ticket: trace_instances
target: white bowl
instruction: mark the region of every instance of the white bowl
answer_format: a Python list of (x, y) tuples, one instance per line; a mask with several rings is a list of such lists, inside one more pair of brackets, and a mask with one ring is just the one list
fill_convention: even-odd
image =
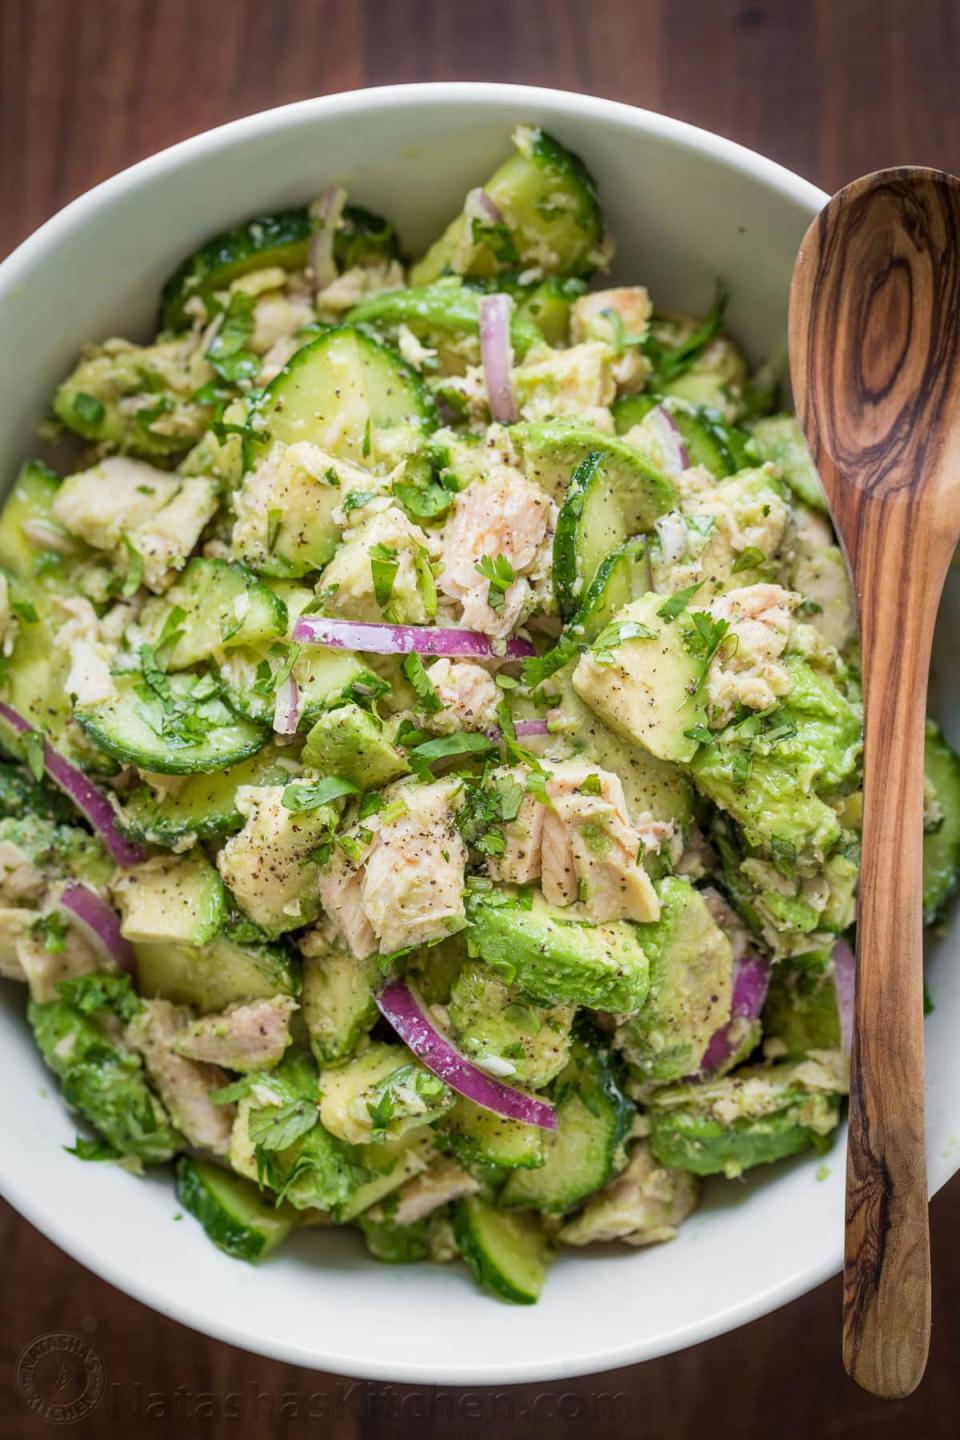
[[(149, 335), (160, 284), (177, 261), (205, 237), (245, 215), (312, 197), (333, 179), (345, 182), (356, 200), (393, 217), (411, 251), (425, 245), (505, 152), (517, 121), (538, 121), (584, 157), (599, 182), (605, 213), (619, 244), (614, 276), (647, 284), (660, 306), (706, 310), (718, 275), (731, 286), (730, 324), (755, 356), (784, 360), (788, 284), (797, 241), (826, 196), (785, 169), (722, 139), (654, 114), (586, 96), (510, 86), (436, 83), (329, 96), (257, 115), (188, 141), (135, 166), (69, 205), (0, 266), (0, 344), (0, 472), (8, 477), (35, 446), (34, 427), (83, 341), (114, 334)], [(113, 1167), (79, 1163), (62, 1151), (76, 1131), (26, 1029), (20, 989), (3, 986), (0, 1037), (5, 1063), (0, 1119), (4, 1194), (28, 1219), (79, 1261), (132, 1295), (189, 1326), (242, 1347), (297, 1364), (378, 1380), (477, 1384), (556, 1379), (624, 1365), (682, 1348), (744, 1323), (803, 1293), (838, 1269), (842, 1255), (843, 1139), (828, 1154), (756, 1171), (744, 1184), (715, 1184), (674, 1243), (639, 1252), (622, 1248), (561, 1255), (537, 1308), (511, 1308), (479, 1295), (463, 1267), (388, 1267), (371, 1261), (357, 1236), (308, 1230), (258, 1269), (221, 1255), (189, 1217), (181, 1225), (169, 1171), (138, 1180)], [(931, 986), (938, 1007), (927, 1024), (930, 1179), (935, 1190), (960, 1166), (960, 959), (950, 936), (932, 959)], [(955, 691), (938, 690), (939, 714), (955, 714)]]

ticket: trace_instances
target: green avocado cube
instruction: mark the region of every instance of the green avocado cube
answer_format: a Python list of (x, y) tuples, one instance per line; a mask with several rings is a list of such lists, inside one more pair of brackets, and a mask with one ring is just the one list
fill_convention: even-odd
[(652, 1153), (662, 1165), (704, 1175), (721, 1173), (732, 1179), (755, 1165), (772, 1162), (810, 1148), (821, 1151), (829, 1147), (829, 1138), (839, 1123), (841, 1096), (846, 1092), (845, 1059), (837, 1052), (820, 1052), (806, 1061), (747, 1067), (712, 1082), (696, 1081), (656, 1091), (648, 1112)]
[(175, 944), (202, 946), (212, 940), (220, 930), (227, 913), (226, 893), (220, 875), (199, 850), (183, 856), (159, 856), (129, 870), (115, 883), (114, 893), (122, 913), (121, 930), (126, 939), (136, 942), (168, 941)]
[(617, 1042), (628, 1061), (645, 1081), (670, 1082), (695, 1072), (714, 1032), (730, 1019), (732, 995), (733, 951), (728, 937), (716, 923), (702, 894), (686, 880), (668, 876), (656, 885), (661, 911), (659, 921), (638, 925), (636, 929), (650, 966), (650, 990), (644, 1007), (619, 1028)]
[(705, 701), (701, 685), (703, 665), (686, 645), (686, 627), (681, 613), (671, 620), (660, 613), (669, 606), (663, 595), (649, 593), (623, 607), (578, 662), (572, 681), (577, 694), (611, 730), (663, 760), (687, 762), (698, 748), (687, 732), (705, 722)]
[(552, 907), (536, 895), (530, 905), (502, 891), (476, 898), (470, 909), (471, 927), (467, 933), (468, 948), (529, 995), (547, 1004), (572, 1004), (616, 1012), (636, 1011), (643, 1003), (648, 989), (648, 964), (635, 926), (623, 920), (598, 925), (568, 915), (562, 907)]
[(326, 775), (336, 775), (365, 789), (375, 789), (408, 772), (409, 766), (405, 758), (384, 734), (381, 722), (372, 714), (352, 702), (324, 713), (310, 730), (303, 748), (302, 759), (304, 765), (315, 769)]

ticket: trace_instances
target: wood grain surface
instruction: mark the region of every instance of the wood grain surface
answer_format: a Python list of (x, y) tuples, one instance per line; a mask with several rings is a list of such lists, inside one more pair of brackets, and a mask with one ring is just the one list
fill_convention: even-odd
[(790, 353), (795, 402), (850, 566), (860, 616), (865, 712), (864, 816), (857, 932), (857, 988), (851, 1059), (844, 1285), (844, 1359), (848, 1372), (872, 1393), (902, 1398), (920, 1383), (926, 1363), (930, 1326), (930, 1267), (924, 1102), (922, 871), (925, 697), (935, 622), (945, 577), (960, 531), (960, 181), (936, 169), (901, 167), (866, 176), (841, 190), (810, 226), (797, 257), (790, 298)]
[[(959, 0), (498, 0), (329, 0), (0, 0), (0, 252), (5, 252), (70, 198), (129, 163), (194, 132), (253, 111), (315, 94), (374, 84), (452, 78), (528, 82), (597, 93), (672, 114), (761, 150), (832, 191), (860, 173), (907, 161), (960, 169), (960, 108), (956, 101), (960, 35)], [(960, 1434), (957, 1399), (960, 1273), (960, 1181), (956, 1181), (932, 1203), (935, 1326), (927, 1379), (909, 1400), (883, 1403), (864, 1395), (844, 1376), (839, 1353), (839, 1279), (776, 1314), (705, 1346), (640, 1367), (565, 1383), (486, 1392), (357, 1384), (259, 1359), (198, 1336), (118, 1293), (69, 1260), (5, 1207), (0, 1207), (0, 1244), (4, 1255), (0, 1339), (0, 1440), (39, 1440), (58, 1431), (22, 1406), (13, 1380), (18, 1355), (35, 1337), (61, 1330), (85, 1338), (102, 1360), (106, 1390), (95, 1413), (61, 1432), (94, 1440), (166, 1436), (245, 1440), (263, 1436), (417, 1440), (601, 1436), (616, 1440), (726, 1440), (826, 1440), (847, 1435), (875, 1440), (955, 1440)]]

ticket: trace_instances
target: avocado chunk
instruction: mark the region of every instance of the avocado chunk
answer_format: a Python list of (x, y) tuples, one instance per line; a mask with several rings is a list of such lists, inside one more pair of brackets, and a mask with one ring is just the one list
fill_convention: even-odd
[(504, 891), (478, 895), (472, 904), (467, 939), (470, 950), (491, 965), (510, 983), (515, 983), (527, 994), (548, 1005), (572, 1004), (617, 1012), (636, 1011), (643, 1003), (648, 989), (648, 964), (635, 927), (626, 920), (595, 924), (572, 917), (566, 909), (549, 905), (537, 895), (529, 906)]
[(239, 1104), (230, 1144), (230, 1165), (239, 1173), (268, 1185), (295, 1208), (332, 1210), (349, 1200), (371, 1176), (358, 1153), (331, 1134), (320, 1121), (317, 1069), (307, 1050), (293, 1046), (274, 1069), (255, 1073), (241, 1082), (248, 1092)]
[(214, 377), (212, 369), (200, 347), (186, 347), (183, 340), (167, 340), (145, 347), (115, 339), (86, 349), (77, 367), (58, 389), (54, 398), (54, 413), (64, 425), (87, 440), (143, 457), (166, 457), (180, 454), (201, 437), (211, 419), (212, 407), (198, 402), (195, 394)]
[(760, 418), (751, 427), (753, 440), (763, 460), (775, 463), (779, 468), (783, 479), (800, 501), (824, 513), (828, 511), (821, 483), (797, 418), (789, 413)]
[(227, 907), (224, 886), (216, 870), (199, 850), (184, 856), (158, 856), (125, 872), (114, 884), (114, 895), (122, 913), (121, 932), (127, 939), (136, 942), (168, 942), (181, 945), (204, 946), (217, 935), (226, 917)]
[(667, 603), (666, 597), (650, 592), (625, 606), (579, 661), (572, 677), (575, 691), (603, 722), (623, 737), (665, 761), (691, 761), (698, 745), (686, 732), (704, 723), (706, 707), (701, 685), (702, 664), (685, 645), (686, 628), (681, 614), (672, 620), (662, 613)]
[(669, 1082), (695, 1072), (713, 1034), (728, 1021), (731, 1012), (733, 953), (730, 941), (714, 919), (704, 898), (692, 884), (681, 878), (667, 877), (655, 885), (661, 906), (660, 920), (637, 926), (638, 936), (650, 963), (650, 987), (645, 1006), (618, 1029), (616, 1042), (633, 1069), (647, 1082)]
[(314, 1057), (320, 1066), (336, 1064), (353, 1053), (363, 1035), (371, 1029), (378, 1015), (374, 994), (374, 985), (379, 978), (378, 960), (375, 955), (362, 959), (327, 944), (319, 931), (312, 931), (301, 942), (303, 965), (302, 1011)]
[(789, 655), (786, 661), (790, 689), (774, 713), (732, 722), (698, 749), (691, 766), (696, 787), (737, 822), (750, 845), (778, 854), (782, 864), (792, 859), (808, 866), (819, 863), (840, 840), (841, 825), (835, 809), (822, 797), (831, 797), (842, 787), (855, 787), (862, 746), (861, 708), (847, 699), (832, 676), (814, 668), (801, 655)]
[(221, 876), (244, 914), (272, 936), (302, 926), (315, 918), (319, 908), (317, 889), (319, 869), (314, 852), (330, 839), (339, 817), (338, 805), (321, 805), (312, 810), (294, 811), (283, 806), (284, 786), (240, 786), (235, 803), (245, 819), (242, 830), (228, 840), (216, 859)]
[(453, 1106), (455, 1095), (444, 1082), (414, 1059), (405, 1047), (379, 1043), (335, 1069), (320, 1071), (320, 1119), (329, 1132), (349, 1144), (363, 1144), (383, 1138), (396, 1139), (408, 1131), (436, 1120)]
[(841, 1025), (832, 962), (823, 965), (815, 963), (822, 957), (815, 955), (807, 958), (799, 957), (794, 961), (783, 960), (773, 967), (767, 996), (761, 1018), (764, 1036), (782, 1042), (787, 1057), (794, 1058), (804, 1057), (812, 1051), (841, 1048)]
[(829, 1148), (831, 1134), (840, 1121), (840, 1099), (847, 1089), (846, 1062), (838, 1052), (818, 1052), (805, 1061), (744, 1068), (715, 1081), (698, 1081), (656, 1091), (649, 1110), (651, 1149), (660, 1164), (702, 1175), (721, 1173), (732, 1179), (755, 1165), (771, 1162), (810, 1148), (821, 1151)]
[(147, 997), (161, 997), (179, 1005), (187, 1005), (203, 1014), (221, 1011), (230, 1005), (278, 995), (296, 995), (300, 987), (300, 977), (292, 954), (280, 945), (241, 944), (223, 932), (208, 943), (197, 947), (183, 946), (162, 942), (134, 944), (141, 993)]
[(115, 1020), (108, 1007), (90, 1012), (90, 1000), (84, 1000), (84, 1010), (64, 999), (44, 1004), (29, 1002), (28, 1017), (44, 1060), (61, 1081), (65, 1104), (80, 1113), (121, 1156), (133, 1157), (147, 1165), (164, 1163), (185, 1145), (148, 1081), (140, 1058), (116, 1037)]
[(410, 771), (406, 759), (384, 734), (382, 724), (377, 717), (352, 702), (323, 713), (308, 734), (301, 757), (304, 765), (318, 770), (324, 775), (335, 775), (365, 789), (376, 789)]
[(444, 1130), (454, 1154), (465, 1166), (496, 1166), (502, 1169), (534, 1169), (543, 1165), (545, 1157), (545, 1131), (539, 1127), (523, 1123), (483, 1108), (460, 1095), (444, 1122)]
[(482, 1068), (487, 1061), (494, 1060), (497, 1074), (503, 1073), (513, 1083), (538, 1088), (548, 1084), (564, 1067), (568, 1060), (575, 1006), (568, 1004), (540, 1006), (528, 1000), (519, 986), (509, 984), (492, 966), (475, 959), (464, 963), (451, 987), (448, 1008), (453, 1037), (459, 1049)]

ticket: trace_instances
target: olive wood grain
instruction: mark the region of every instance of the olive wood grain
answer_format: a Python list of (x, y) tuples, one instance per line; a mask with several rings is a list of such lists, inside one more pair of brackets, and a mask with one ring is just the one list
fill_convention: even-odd
[(852, 1043), (842, 1347), (847, 1371), (861, 1386), (877, 1395), (900, 1398), (915, 1389), (925, 1370), (930, 1328), (930, 1278), (924, 1114), (922, 967), (922, 837), (924, 716), (933, 631), (941, 592), (960, 526), (960, 181), (939, 171), (905, 167), (869, 175), (838, 192), (808, 229), (796, 260), (790, 304), (790, 358), (796, 404), (848, 562), (858, 605), (865, 691), (864, 810), (857, 934), (857, 987)]

